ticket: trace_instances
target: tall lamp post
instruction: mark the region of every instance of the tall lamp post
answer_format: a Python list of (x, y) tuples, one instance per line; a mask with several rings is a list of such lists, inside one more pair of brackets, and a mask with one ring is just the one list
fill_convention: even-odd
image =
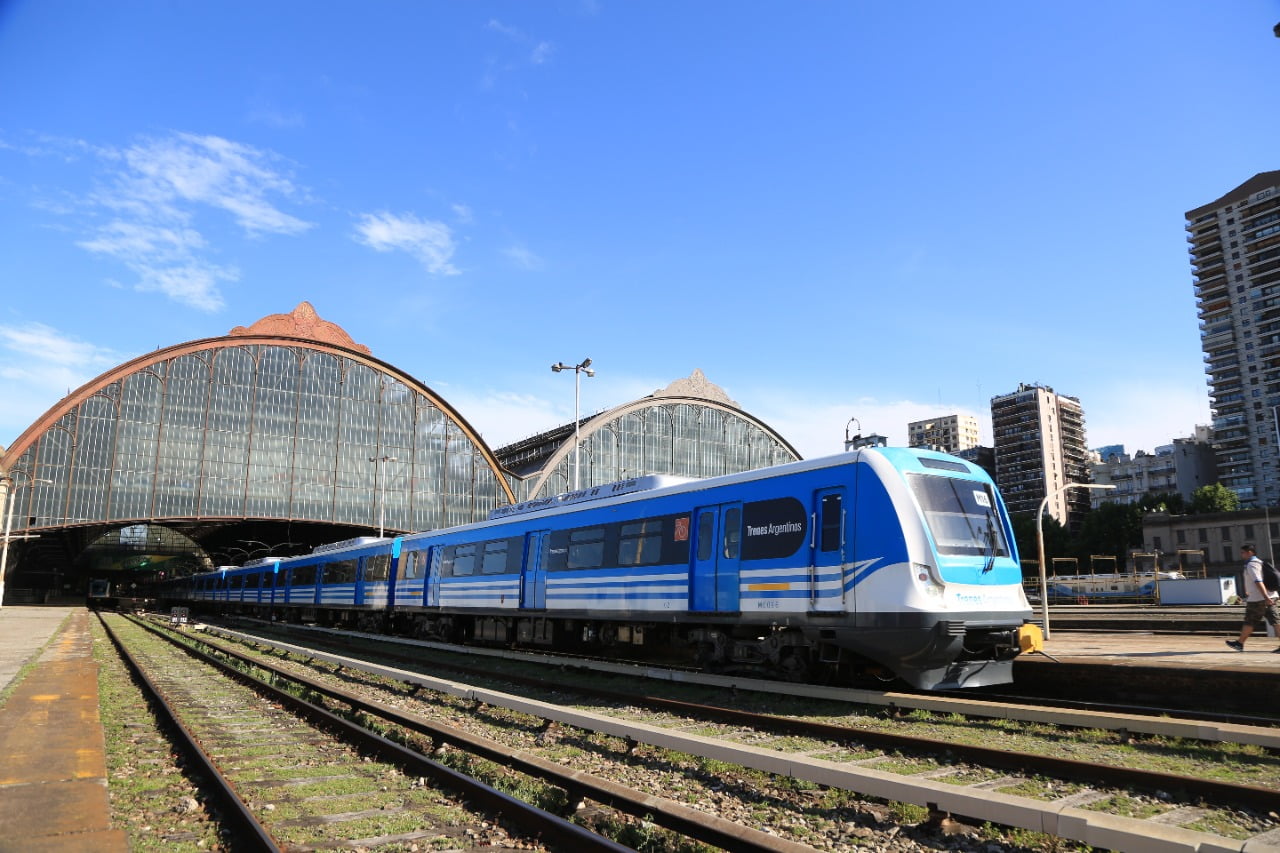
[[(396, 457), (384, 455), (380, 457), (369, 457), (369, 461), (375, 463), (375, 488), (378, 492), (379, 498), (379, 538), (384, 538), (385, 520), (385, 506), (386, 474), (384, 469), (385, 463), (398, 461)], [(378, 477), (381, 469), (381, 478)], [(379, 489), (379, 482), (382, 483)]]
[[(16, 536), (11, 535), (13, 510), (16, 499), (14, 475), (27, 473), (22, 471), (13, 471), (0, 476), (0, 480), (6, 484), (6, 496), (8, 505), (5, 520), (3, 536), (3, 543), (0, 547), (0, 608), (3, 604), (7, 566), (7, 561), (10, 542), (14, 538), (24, 539), (37, 538), (33, 535), (27, 534)], [(51, 480), (40, 478), (33, 479), (29, 478), (28, 485), (36, 483), (52, 484)]]
[(1036, 525), (1039, 559), (1039, 576), (1044, 639), (1048, 639), (1050, 635), (1048, 597), (1044, 541), (1043, 534), (1043, 515), (1051, 498), (1054, 498), (1072, 488), (1079, 488), (1095, 490), (1105, 490), (1116, 489), (1115, 485), (1103, 484), (1068, 483), (1055, 491), (1047, 494), (1040, 504), (1036, 516)]
[(567, 370), (573, 370), (575, 374), (575, 415), (574, 419), (575, 427), (574, 478), (574, 491), (578, 490), (580, 486), (580, 422), (579, 410), (580, 400), (580, 377), (583, 372), (589, 377), (594, 377), (594, 372), (590, 367), (592, 362), (591, 358), (587, 358), (577, 365), (570, 365), (560, 362), (552, 365), (551, 369), (557, 373)]

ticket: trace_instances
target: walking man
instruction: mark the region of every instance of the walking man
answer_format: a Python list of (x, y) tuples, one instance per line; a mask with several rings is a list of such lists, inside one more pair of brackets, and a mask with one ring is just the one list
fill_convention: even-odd
[[(1241, 556), (1246, 562), (1243, 573), (1243, 582), (1245, 586), (1246, 602), (1245, 616), (1238, 639), (1226, 641), (1226, 645), (1237, 651), (1243, 651), (1245, 642), (1256, 628), (1262, 628), (1265, 622), (1277, 629), (1276, 633), (1280, 636), (1280, 616), (1277, 612), (1276, 602), (1280, 595), (1272, 593), (1266, 588), (1263, 578), (1263, 564), (1261, 559), (1257, 556), (1253, 545), (1247, 544), (1241, 547)], [(1280, 654), (1280, 647), (1273, 651)]]

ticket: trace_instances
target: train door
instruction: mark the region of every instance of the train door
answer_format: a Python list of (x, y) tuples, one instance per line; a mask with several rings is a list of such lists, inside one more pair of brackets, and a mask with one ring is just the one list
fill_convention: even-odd
[(699, 508), (694, 512), (694, 535), (689, 607), (691, 611), (735, 612), (739, 610), (739, 574), (742, 528), (742, 504), (735, 503)]
[(812, 558), (810, 568), (810, 605), (814, 611), (838, 611), (844, 609), (844, 574), (843, 570), (846, 536), (845, 488), (839, 487), (819, 490), (814, 496)]
[(430, 548), (427, 560), (427, 570), (424, 586), (423, 605), (429, 607), (438, 607), (440, 603), (440, 592), (441, 566), (443, 547), (437, 545)]
[(402, 540), (399, 536), (393, 540), (390, 561), (387, 572), (387, 600), (386, 605), (389, 609), (394, 607), (396, 603), (396, 595), (400, 573), (400, 566), (402, 558)]
[(538, 531), (527, 534), (525, 538), (525, 550), (521, 583), (521, 595), (520, 608), (525, 609), (546, 609), (546, 560), (549, 547), (550, 535), (549, 531)]

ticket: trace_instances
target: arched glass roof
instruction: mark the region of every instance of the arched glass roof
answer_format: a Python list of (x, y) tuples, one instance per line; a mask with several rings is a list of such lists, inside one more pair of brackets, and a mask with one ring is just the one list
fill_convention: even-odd
[(495, 457), (463, 419), (422, 384), (357, 350), (317, 341), (260, 334), (239, 328), (230, 336), (172, 347), (122, 365), (68, 396), (13, 444), (5, 458), (16, 492), (13, 530), (103, 523), (265, 519), (306, 521), (407, 531), (471, 522), (515, 498)]
[[(736, 407), (732, 401), (688, 396), (667, 390), (583, 420), (578, 428), (581, 444), (577, 454), (573, 424), (496, 451), (507, 465), (522, 468), (526, 481), (522, 500), (573, 491), (576, 465), (581, 465), (576, 481), (581, 489), (647, 474), (666, 474), (702, 478), (761, 468), (798, 460), (799, 453), (769, 427)], [(695, 373), (702, 383), (693, 387), (719, 391)], [(672, 388), (687, 388), (678, 381)]]

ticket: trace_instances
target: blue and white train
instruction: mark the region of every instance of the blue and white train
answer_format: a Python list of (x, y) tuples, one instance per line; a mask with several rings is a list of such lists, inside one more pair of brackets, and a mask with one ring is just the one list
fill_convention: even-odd
[(895, 675), (917, 688), (940, 689), (1010, 682), (1013, 658), (1042, 644), (1024, 589), (1007, 509), (986, 472), (974, 465), (943, 453), (895, 448), (868, 448), (835, 456), (703, 480), (651, 476), (502, 508), (487, 521), (418, 534), (338, 543), (302, 556), (222, 569), (169, 583), (167, 596), (176, 603), (274, 618), (384, 630), (426, 638), (601, 653), (611, 649), (678, 651), (712, 670), (770, 673), (779, 677), (845, 681), (862, 674)]

